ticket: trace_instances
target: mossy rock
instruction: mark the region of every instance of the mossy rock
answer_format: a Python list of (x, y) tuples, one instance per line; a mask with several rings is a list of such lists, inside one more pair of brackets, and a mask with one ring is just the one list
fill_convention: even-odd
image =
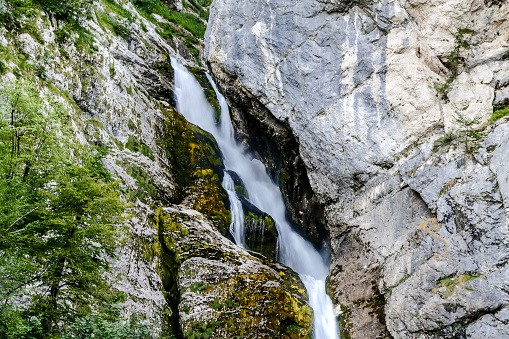
[[(238, 197), (242, 204), (244, 216), (245, 228), (245, 244), (249, 250), (255, 251), (262, 254), (273, 261), (277, 261), (276, 255), (277, 251), (277, 242), (278, 232), (274, 221), (271, 216), (263, 212), (249, 202), (245, 186), (240, 177), (234, 171), (227, 171), (234, 182)], [(224, 236), (229, 237), (229, 230), (227, 230), (227, 234), (223, 233)]]
[(229, 202), (227, 195), (221, 184), (224, 167), (220, 150), (213, 136), (190, 123), (174, 109), (164, 109), (165, 116), (164, 127), (160, 134), (160, 142), (171, 165), (171, 170), (177, 189), (173, 203), (183, 205), (204, 213), (222, 233), (226, 233), (229, 228), (230, 221)]
[[(174, 208), (157, 209), (155, 220), (163, 243), (168, 255), (166, 265), (174, 265), (178, 272), (171, 271), (173, 281), (177, 280), (177, 287), (167, 288), (176, 294), (179, 302), (176, 310), (179, 315), (180, 330), (184, 338), (190, 338), (195, 334), (202, 336), (206, 334), (208, 338), (226, 338), (247, 337), (255, 332), (259, 338), (310, 338), (313, 314), (312, 310), (307, 303), (306, 289), (295, 272), (283, 265), (273, 263), (263, 256), (257, 257), (239, 248), (222, 236), (198, 212), (179, 206)], [(162, 280), (169, 281), (167, 276)]]
[(271, 260), (276, 261), (278, 232), (274, 221), (271, 216), (257, 209), (252, 208), (253, 205), (242, 204), (245, 209), (245, 242), (248, 249), (261, 253)]

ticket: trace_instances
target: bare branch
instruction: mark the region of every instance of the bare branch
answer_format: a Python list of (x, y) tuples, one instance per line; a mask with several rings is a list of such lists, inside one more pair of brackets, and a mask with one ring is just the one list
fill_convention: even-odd
[[(4, 231), (0, 237), (0, 241), (4, 237), (15, 224), (31, 213), (39, 208), (39, 206), (38, 206), (34, 208), (20, 217), (16, 220)], [(17, 233), (25, 229), (27, 228), (25, 227), (24, 229), (18, 230), (14, 232), (8, 233), (11, 234)]]

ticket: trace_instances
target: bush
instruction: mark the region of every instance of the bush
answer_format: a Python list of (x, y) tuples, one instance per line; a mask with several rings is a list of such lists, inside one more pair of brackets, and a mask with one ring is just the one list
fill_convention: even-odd
[(35, 0), (35, 2), (41, 6), (43, 10), (54, 15), (57, 19), (69, 21), (78, 22), (86, 18), (90, 15), (91, 6), (94, 0)]
[(168, 9), (160, 0), (132, 0), (134, 5), (137, 10), (149, 20), (154, 21), (150, 14), (154, 13), (182, 27), (198, 38), (203, 39), (205, 34), (206, 26), (200, 19), (193, 15), (188, 13), (184, 13)]
[(509, 107), (497, 106), (495, 106), (492, 115), (489, 120), (490, 123), (492, 123), (506, 116), (509, 116)]

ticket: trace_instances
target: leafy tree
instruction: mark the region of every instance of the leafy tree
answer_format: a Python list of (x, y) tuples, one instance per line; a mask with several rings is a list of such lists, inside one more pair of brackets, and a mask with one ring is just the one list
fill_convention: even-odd
[(92, 311), (84, 317), (78, 320), (71, 325), (63, 337), (65, 339), (87, 339), (92, 337), (92, 333), (96, 338), (109, 339), (145, 339), (152, 338), (148, 324), (142, 322), (138, 317), (133, 316), (128, 322), (120, 318), (121, 308), (116, 301), (111, 302), (100, 312)]
[[(119, 243), (119, 226), (124, 222), (126, 205), (120, 195), (119, 187), (102, 165), (105, 150), (94, 151), (73, 141), (63, 107), (40, 96), (33, 83), (25, 81), (17, 81), (0, 88), (0, 313), (11, 317), (0, 316), (0, 333), (10, 337), (35, 337), (57, 335), (62, 332), (61, 326), (73, 321), (78, 316), (77, 307), (98, 302), (109, 292), (103, 276), (109, 268), (107, 259), (113, 255)], [(29, 300), (22, 309), (18, 306), (23, 298)]]

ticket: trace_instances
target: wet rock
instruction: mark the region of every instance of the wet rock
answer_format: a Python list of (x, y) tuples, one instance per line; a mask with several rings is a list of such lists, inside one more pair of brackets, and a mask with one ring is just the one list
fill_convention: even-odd
[(208, 224), (200, 213), (180, 207), (156, 209), (152, 220), (163, 242), (160, 249), (172, 261), (171, 265), (175, 270), (167, 271), (166, 276), (168, 297), (178, 299), (178, 319), (183, 335), (188, 337), (195, 333), (206, 334), (211, 338), (241, 337), (246, 338), (310, 338), (313, 311), (306, 302), (307, 294), (304, 286), (292, 270), (282, 265), (271, 263), (265, 259), (258, 258), (234, 245)]

